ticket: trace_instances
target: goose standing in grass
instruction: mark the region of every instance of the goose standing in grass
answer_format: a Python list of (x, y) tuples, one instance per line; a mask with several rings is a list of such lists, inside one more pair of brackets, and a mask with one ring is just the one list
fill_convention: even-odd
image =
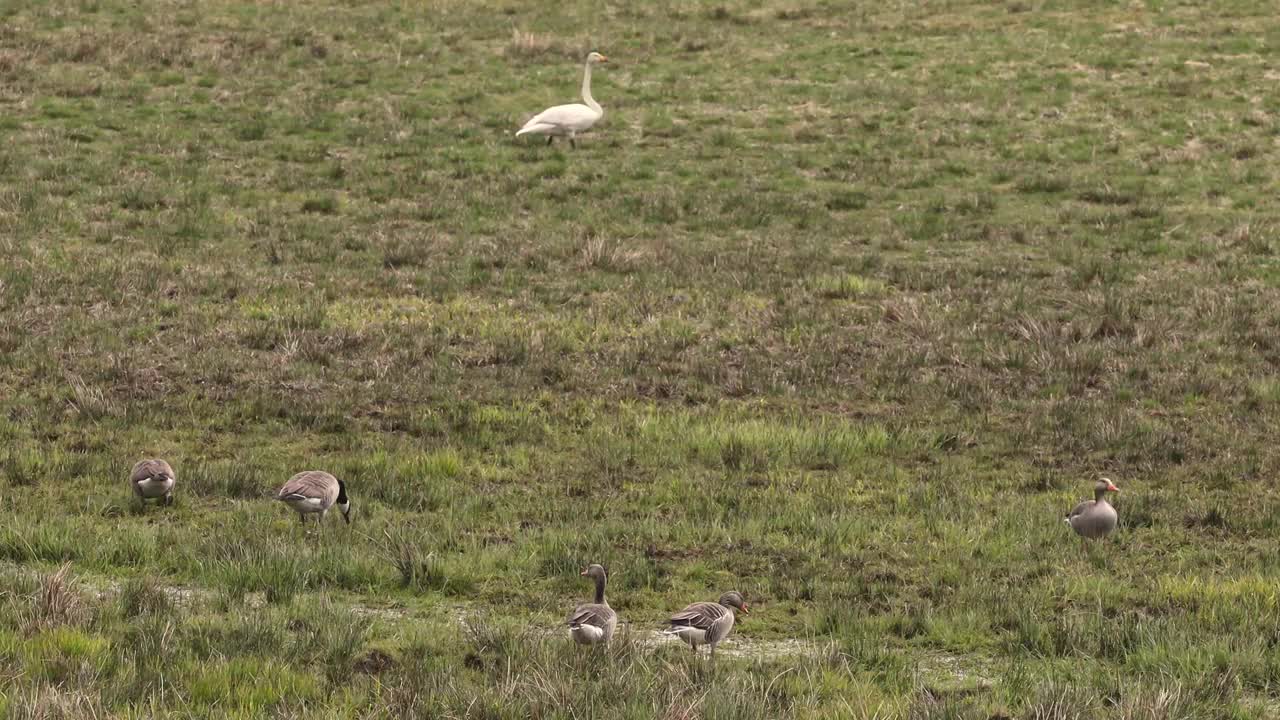
[(173, 488), (176, 481), (176, 477), (169, 463), (162, 459), (147, 459), (138, 462), (133, 466), (130, 476), (130, 483), (134, 492), (140, 500), (155, 499), (167, 506), (173, 503)]
[(322, 526), (323, 519), (329, 508), (336, 504), (346, 522), (350, 524), (350, 515), (351, 509), (344, 482), (324, 471), (303, 471), (290, 478), (276, 495), (276, 499), (284, 503), (299, 513), (300, 520), (305, 524), (305, 519), (308, 514), (317, 514), (317, 527)]
[(607, 580), (607, 574), (604, 567), (598, 564), (591, 564), (579, 574), (591, 578), (595, 584), (594, 602), (579, 605), (568, 615), (567, 624), (572, 638), (576, 643), (589, 645), (609, 643), (617, 624), (617, 614), (608, 604), (605, 598), (605, 588)]
[(1102, 477), (1096, 484), (1094, 490), (1094, 500), (1083, 501), (1076, 505), (1065, 518), (1065, 522), (1082, 538), (1082, 542), (1092, 539), (1104, 539), (1116, 529), (1118, 522), (1118, 515), (1115, 509), (1107, 500), (1107, 492), (1120, 492), (1110, 478)]
[(588, 130), (603, 117), (604, 111), (591, 95), (591, 69), (593, 64), (607, 62), (607, 57), (597, 52), (591, 52), (586, 58), (582, 88), (582, 96), (585, 104), (570, 104), (555, 106), (547, 109), (532, 118), (516, 133), (517, 137), (527, 134), (545, 135), (549, 137), (546, 144), (550, 145), (557, 136), (567, 137), (571, 145), (576, 149), (576, 134)]
[(748, 614), (748, 606), (739, 592), (730, 591), (723, 594), (717, 602), (701, 602), (693, 603), (671, 617), (669, 621), (671, 627), (664, 633), (676, 636), (688, 643), (695, 653), (700, 645), (710, 645), (710, 657), (714, 660), (715, 646), (727, 637), (733, 628), (737, 611)]

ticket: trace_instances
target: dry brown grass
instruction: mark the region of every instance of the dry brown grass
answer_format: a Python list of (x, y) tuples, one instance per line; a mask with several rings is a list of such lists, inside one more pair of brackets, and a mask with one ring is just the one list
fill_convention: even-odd
[(80, 625), (89, 618), (90, 609), (82, 594), (76, 589), (71, 571), (71, 563), (65, 563), (55, 571), (45, 576), (40, 582), (38, 593), (26, 603), (23, 626), (26, 633), (31, 634), (63, 625)]
[(111, 713), (103, 706), (101, 699), (86, 689), (76, 688), (63, 688), (56, 685), (39, 684), (22, 687), (9, 697), (7, 719), (12, 720), (96, 720), (112, 717)]
[(508, 57), (523, 59), (535, 58), (545, 55), (572, 56), (578, 55), (577, 47), (578, 43), (567, 41), (549, 34), (543, 34), (512, 28), (511, 37), (504, 48), (504, 52)]

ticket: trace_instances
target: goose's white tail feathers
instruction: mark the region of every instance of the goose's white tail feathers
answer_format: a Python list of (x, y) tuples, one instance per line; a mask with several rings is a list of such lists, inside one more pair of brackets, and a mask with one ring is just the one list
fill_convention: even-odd
[(594, 644), (600, 642), (604, 637), (604, 630), (600, 627), (584, 624), (570, 626), (569, 630), (571, 635), (575, 641), (581, 644)]
[(675, 636), (679, 638), (694, 647), (705, 643), (706, 632), (700, 629), (686, 626), (680, 626), (678, 627), (673, 627), (664, 631), (664, 634)]

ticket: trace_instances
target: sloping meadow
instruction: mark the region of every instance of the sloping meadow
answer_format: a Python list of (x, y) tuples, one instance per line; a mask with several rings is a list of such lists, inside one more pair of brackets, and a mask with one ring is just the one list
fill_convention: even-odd
[[(8, 717), (1270, 718), (1278, 705), (1280, 501), (1276, 494), (1280, 316), (1274, 8), (1264, 2), (848, 2), (466, 3), (210, 2), (153, 6), (101, 0), (0, 6), (0, 603), (0, 703)], [(710, 667), (656, 632), (674, 609), (739, 589), (753, 607)], [(609, 55), (592, 80), (606, 118), (572, 150), (511, 137), (534, 111), (575, 97), (586, 51)], [(596, 654), (568, 645), (559, 622), (591, 589), (577, 573), (590, 561), (610, 568), (609, 599), (624, 621), (619, 642)], [(334, 517), (310, 533), (272, 496), (290, 475), (324, 468), (349, 483), (354, 523)], [(1120, 485), (1118, 534), (1086, 550), (1061, 519), (1102, 474)], [(165, 456), (179, 474), (174, 507), (139, 507), (125, 483), (129, 466), (143, 456)]]

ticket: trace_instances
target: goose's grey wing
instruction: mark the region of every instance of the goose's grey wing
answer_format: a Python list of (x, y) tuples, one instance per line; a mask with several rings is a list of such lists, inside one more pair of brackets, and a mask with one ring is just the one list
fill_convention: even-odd
[(714, 620), (706, 633), (706, 642), (712, 644), (717, 643), (727, 637), (734, 624), (734, 614), (725, 610), (724, 614)]
[(291, 497), (323, 500), (329, 505), (336, 501), (338, 494), (338, 484), (336, 478), (329, 473), (322, 471), (304, 471), (295, 475), (281, 487), (277, 495), (277, 500), (284, 500)]
[(1074, 507), (1066, 517), (1068, 520), (1082, 514), (1094, 505), (1095, 501), (1091, 500), (1087, 500), (1079, 503)]
[(690, 605), (670, 617), (669, 622), (673, 627), (691, 627), (706, 631), (710, 630), (715, 622), (728, 614), (728, 610), (719, 604), (712, 602), (699, 602)]
[(172, 468), (166, 461), (159, 459), (148, 459), (136, 463), (132, 468), (130, 477), (131, 483), (136, 484), (152, 479), (171, 479), (175, 478)]
[(615, 611), (607, 605), (590, 603), (580, 605), (569, 614), (566, 621), (570, 628), (585, 625), (590, 625), (604, 629), (609, 623), (611, 619), (616, 617)]

